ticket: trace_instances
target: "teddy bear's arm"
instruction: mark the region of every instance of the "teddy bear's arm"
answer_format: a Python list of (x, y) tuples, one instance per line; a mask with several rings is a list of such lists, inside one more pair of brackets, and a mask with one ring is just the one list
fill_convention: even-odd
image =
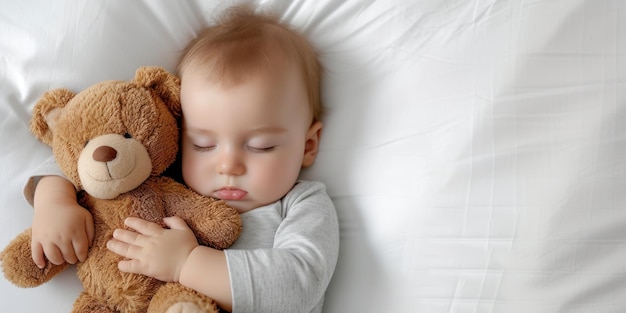
[(57, 266), (47, 261), (45, 268), (39, 269), (31, 258), (31, 246), (32, 230), (29, 228), (14, 239), (8, 244), (0, 254), (0, 261), (5, 277), (10, 281), (17, 286), (25, 288), (35, 287), (45, 283), (69, 266), (68, 262)]
[(200, 243), (218, 249), (223, 249), (229, 247), (237, 238), (241, 230), (241, 221), (238, 212), (223, 201), (201, 195), (167, 177), (161, 177), (158, 181), (161, 190), (163, 190), (163, 196), (166, 203), (166, 214), (169, 216), (177, 216), (182, 218), (194, 232)]

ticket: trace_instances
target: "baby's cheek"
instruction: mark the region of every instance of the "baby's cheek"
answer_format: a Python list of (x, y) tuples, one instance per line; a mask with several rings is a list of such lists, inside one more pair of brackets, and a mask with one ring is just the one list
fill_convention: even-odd
[(185, 183), (189, 187), (199, 192), (199, 184), (198, 179), (201, 174), (199, 170), (195, 165), (196, 160), (191, 156), (187, 155), (186, 157), (183, 157), (182, 164), (182, 176)]
[(285, 159), (266, 167), (266, 172), (264, 177), (270, 177), (272, 181), (266, 182), (268, 186), (273, 189), (278, 189), (273, 193), (286, 193), (293, 185), (298, 178), (300, 172), (301, 166), (301, 161), (296, 160), (292, 159)]

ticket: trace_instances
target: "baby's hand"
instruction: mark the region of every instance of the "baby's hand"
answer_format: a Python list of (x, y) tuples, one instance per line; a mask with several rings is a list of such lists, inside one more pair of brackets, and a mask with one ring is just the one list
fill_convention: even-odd
[(167, 282), (178, 282), (181, 270), (192, 250), (199, 245), (192, 231), (180, 217), (168, 217), (163, 219), (168, 228), (164, 228), (157, 224), (138, 218), (129, 217), (125, 221), (125, 225), (137, 231), (116, 229), (113, 234), (114, 238), (107, 243), (107, 248), (113, 252), (126, 258), (118, 263), (118, 268), (124, 272), (146, 275)]
[(32, 232), (31, 251), (33, 260), (38, 267), (43, 268), (45, 265), (45, 257), (53, 264), (59, 265), (65, 262), (72, 264), (83, 261), (87, 258), (88, 250), (90, 244), (94, 236), (94, 227), (92, 217), (89, 212), (74, 201), (70, 201), (64, 204), (54, 203), (40, 204), (35, 210), (32, 227)]

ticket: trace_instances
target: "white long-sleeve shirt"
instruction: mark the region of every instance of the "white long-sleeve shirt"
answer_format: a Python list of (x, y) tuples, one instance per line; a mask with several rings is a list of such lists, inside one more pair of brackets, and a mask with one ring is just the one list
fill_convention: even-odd
[[(271, 204), (241, 214), (243, 228), (239, 238), (230, 248), (225, 250), (233, 298), (233, 313), (256, 312), (305, 312), (316, 313), (321, 312), (324, 299), (324, 294), (334, 271), (338, 256), (339, 244), (339, 230), (336, 212), (323, 184), (319, 182), (307, 181), (299, 181), (283, 198)], [(38, 177), (46, 175), (63, 175), (52, 158), (34, 172), (24, 190), (25, 197), (32, 205), (32, 198)]]

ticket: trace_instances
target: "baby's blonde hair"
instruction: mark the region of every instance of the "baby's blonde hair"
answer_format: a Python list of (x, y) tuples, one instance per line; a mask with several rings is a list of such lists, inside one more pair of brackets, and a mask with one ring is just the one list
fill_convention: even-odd
[(323, 112), (320, 96), (320, 85), (322, 69), (317, 57), (316, 51), (304, 36), (282, 23), (275, 16), (257, 14), (249, 7), (239, 6), (228, 9), (222, 18), (212, 25), (202, 30), (199, 34), (188, 46), (178, 66), (178, 71), (182, 78), (185, 71), (189, 69), (198, 70), (209, 79), (217, 80), (225, 84), (234, 84), (253, 75), (270, 71), (282, 65), (297, 65), (307, 92), (307, 96), (314, 122), (321, 119)]

